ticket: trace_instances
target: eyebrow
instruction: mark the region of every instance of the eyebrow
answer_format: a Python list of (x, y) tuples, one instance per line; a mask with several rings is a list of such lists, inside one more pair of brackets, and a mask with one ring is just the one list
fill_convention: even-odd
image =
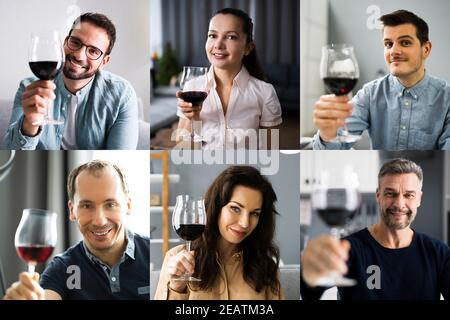
[[(397, 190), (390, 188), (386, 188), (385, 187), (384, 192), (391, 192), (398, 193)], [(416, 194), (416, 191), (412, 190), (407, 190), (403, 193), (412, 193)]]
[[(223, 33), (235, 33), (239, 35), (239, 32), (234, 30), (229, 30), (231, 31), (226, 31)], [(214, 30), (209, 30), (208, 32), (218, 33), (218, 31)]]
[[(413, 37), (409, 35), (403, 35), (399, 37), (398, 36), (397, 40), (405, 39), (409, 39), (414, 40), (414, 37)], [(392, 41), (392, 39), (388, 38), (384, 38), (383, 41)]]
[[(244, 208), (244, 207), (245, 206), (240, 203), (236, 201), (232, 200), (229, 201), (232, 202), (238, 205), (239, 207)], [(261, 208), (257, 208), (257, 209), (252, 210), (252, 212), (259, 211), (261, 211)]]
[[(109, 198), (105, 200), (104, 199), (103, 203), (108, 202), (114, 202), (118, 203), (120, 202), (116, 199), (112, 198)], [(84, 200), (80, 200), (79, 203), (82, 204), (89, 204), (94, 202), (94, 201), (86, 199)]]

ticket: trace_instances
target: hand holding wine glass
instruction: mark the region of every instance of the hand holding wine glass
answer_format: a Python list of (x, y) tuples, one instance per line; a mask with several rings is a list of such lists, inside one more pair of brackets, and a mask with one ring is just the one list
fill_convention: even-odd
[(61, 120), (54, 119), (53, 100), (55, 96), (54, 92), (55, 86), (51, 81), (58, 75), (62, 68), (64, 63), (64, 53), (62, 44), (58, 33), (54, 31), (49, 32), (32, 33), (29, 57), (29, 66), (34, 75), (40, 79), (28, 86), (24, 92), (22, 100), (26, 120), (31, 120), (31, 125), (37, 127), (43, 125), (55, 125), (65, 123)]
[[(194, 266), (192, 265), (193, 259), (191, 248), (191, 242), (201, 236), (205, 228), (206, 222), (206, 213), (203, 199), (192, 197), (188, 195), (178, 195), (172, 218), (172, 224), (175, 231), (180, 237), (186, 241), (186, 252), (181, 254), (186, 256), (184, 260), (189, 261), (190, 266), (185, 264), (184, 269), (192, 271), (194, 270)], [(172, 277), (171, 280), (180, 281), (201, 281), (201, 280), (192, 276), (188, 273), (176, 277)]]
[[(361, 197), (358, 188), (358, 182), (357, 175), (349, 165), (337, 172), (332, 173), (326, 170), (321, 170), (319, 182), (315, 186), (312, 195), (312, 208), (319, 216), (331, 229), (331, 235), (337, 240), (339, 240), (344, 227), (350, 220), (354, 218), (361, 204)], [(335, 272), (330, 272), (327, 276), (320, 280), (318, 285), (327, 286), (351, 286), (356, 284), (355, 280), (346, 278)], [(334, 241), (334, 246), (338, 247), (338, 241)]]
[[(348, 95), (355, 86), (359, 77), (359, 70), (353, 47), (344, 45), (331, 44), (323, 47), (320, 68), (320, 76), (331, 95), (322, 96), (315, 106), (314, 122), (319, 129), (321, 134), (321, 138), (327, 141), (334, 141), (351, 143), (360, 139), (360, 135), (355, 135), (349, 134), (345, 121), (345, 119), (351, 115), (352, 108), (349, 103)], [(343, 127), (342, 135), (337, 137), (337, 131), (339, 127)]]
[(200, 114), (203, 102), (206, 99), (209, 92), (208, 87), (208, 69), (205, 67), (198, 67), (184, 66), (180, 84), (182, 91), (177, 92), (177, 97), (181, 100), (178, 105), (181, 111), (191, 122), (190, 139), (195, 142), (202, 142), (201, 129), (197, 125), (200, 121)]

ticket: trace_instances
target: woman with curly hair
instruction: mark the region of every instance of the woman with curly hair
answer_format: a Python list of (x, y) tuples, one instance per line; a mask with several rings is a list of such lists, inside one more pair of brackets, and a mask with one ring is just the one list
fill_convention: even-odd
[[(221, 173), (210, 186), (205, 195), (205, 205), (207, 217), (207, 224), (201, 237), (191, 243), (193, 251), (187, 251), (184, 245), (178, 246), (168, 251), (164, 260), (157, 289), (154, 299), (184, 300), (210, 299), (219, 300), (250, 299), (254, 300), (283, 299), (278, 276), (279, 250), (274, 243), (276, 213), (275, 204), (277, 198), (270, 182), (255, 168), (247, 166), (231, 166)], [(200, 282), (190, 282), (174, 280), (177, 276), (189, 273), (200, 279)]]

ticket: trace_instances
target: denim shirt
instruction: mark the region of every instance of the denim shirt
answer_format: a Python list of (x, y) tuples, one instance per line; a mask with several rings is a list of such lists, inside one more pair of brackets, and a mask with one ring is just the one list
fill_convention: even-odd
[[(99, 71), (91, 82), (76, 93), (78, 99), (78, 103), (75, 120), (75, 133), (78, 149), (136, 149), (138, 138), (138, 110), (136, 94), (130, 83), (118, 76), (106, 71)], [(62, 148), (61, 144), (64, 131), (65, 123), (60, 125), (49, 125), (41, 126), (37, 135), (33, 137), (29, 137), (22, 134), (21, 129), (23, 120), (22, 93), (28, 85), (37, 80), (34, 76), (22, 81), (16, 94), (11, 118), (8, 130), (3, 141), (2, 147), (6, 149), (14, 149), (31, 150), (36, 149), (57, 150)], [(53, 115), (55, 119), (67, 120), (67, 108), (73, 95), (65, 87), (61, 72), (55, 80), (56, 85)]]
[[(450, 86), (443, 80), (432, 77), (425, 73), (424, 78), (411, 88), (405, 88), (398, 79), (390, 74), (367, 84), (360, 90), (352, 100), (353, 108), (352, 116), (347, 119), (347, 127), (350, 133), (358, 135), (367, 129), (371, 138), (373, 149), (398, 150), (417, 150), (450, 149)], [(314, 136), (313, 149), (348, 149), (352, 148), (353, 143), (323, 142), (318, 133)], [(338, 131), (338, 135), (342, 135), (342, 127)]]

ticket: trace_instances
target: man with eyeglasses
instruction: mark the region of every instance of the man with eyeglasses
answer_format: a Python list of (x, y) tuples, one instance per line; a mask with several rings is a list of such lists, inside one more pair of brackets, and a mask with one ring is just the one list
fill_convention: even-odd
[[(50, 150), (61, 149), (71, 150), (78, 149), (136, 149), (138, 137), (138, 111), (136, 93), (129, 82), (118, 76), (103, 70), (110, 60), (110, 54), (116, 40), (116, 29), (112, 22), (104, 15), (96, 13), (85, 13), (76, 19), (64, 41), (65, 63), (62, 72), (52, 81), (37, 80), (33, 76), (22, 81), (15, 97), (14, 106), (8, 130), (3, 142), (3, 147), (9, 149), (21, 149), (25, 150), (40, 149)], [(53, 118), (65, 121), (63, 125), (41, 125), (37, 124), (46, 112), (48, 98), (54, 100)]]

